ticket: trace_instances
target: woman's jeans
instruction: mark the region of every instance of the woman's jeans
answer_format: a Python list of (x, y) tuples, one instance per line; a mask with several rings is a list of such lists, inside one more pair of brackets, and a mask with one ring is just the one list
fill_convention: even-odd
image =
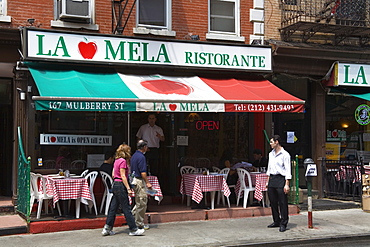
[(129, 203), (128, 193), (122, 182), (114, 181), (112, 189), (113, 196), (109, 207), (108, 215), (106, 221), (106, 225), (107, 225), (112, 229), (114, 225), (115, 220), (117, 211), (120, 205), (123, 213), (126, 219), (126, 221), (129, 227), (130, 231), (134, 231), (138, 229), (137, 224), (136, 226), (135, 220), (131, 212), (131, 209)]

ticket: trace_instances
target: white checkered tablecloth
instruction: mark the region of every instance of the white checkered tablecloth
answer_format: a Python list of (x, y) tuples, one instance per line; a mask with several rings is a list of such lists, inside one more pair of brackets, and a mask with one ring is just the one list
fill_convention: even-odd
[[(263, 198), (263, 191), (267, 191), (266, 184), (268, 180), (268, 175), (267, 177), (266, 173), (250, 173), (252, 182), (252, 186), (256, 187), (255, 188), (254, 197), (255, 198), (259, 201), (261, 201)], [(238, 195), (240, 187), (240, 183), (238, 179), (236, 186), (235, 187), (235, 191), (236, 195)], [(247, 177), (245, 178), (246, 184), (247, 186), (248, 184), (248, 179)]]
[(75, 199), (81, 198), (81, 202), (87, 205), (92, 201), (92, 197), (90, 193), (89, 186), (87, 179), (83, 178), (67, 178), (61, 179), (53, 178), (45, 176), (47, 183), (47, 194), (53, 195), (53, 206), (55, 207), (56, 202), (60, 200), (64, 200)]
[(193, 200), (199, 204), (203, 198), (203, 192), (216, 191), (222, 191), (227, 198), (230, 194), (230, 190), (223, 175), (212, 175), (190, 174), (183, 174), (180, 189), (180, 193), (185, 195), (192, 196), (192, 200)]

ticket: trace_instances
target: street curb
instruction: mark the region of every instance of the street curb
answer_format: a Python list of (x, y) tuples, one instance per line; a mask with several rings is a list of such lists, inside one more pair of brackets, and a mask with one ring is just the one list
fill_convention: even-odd
[[(45, 221), (31, 222), (29, 225), (29, 233), (37, 234), (38, 233), (46, 233), (53, 232), (66, 231), (86, 229), (96, 229), (104, 227), (106, 221), (106, 217), (100, 217), (102, 218), (90, 219), (75, 219), (71, 220), (49, 221)], [(126, 223), (125, 216), (116, 216), (114, 227), (119, 227)]]
[(19, 234), (23, 234), (28, 233), (28, 231), (27, 226), (16, 226), (18, 227), (14, 227), (2, 228), (0, 230), (0, 236), (13, 235)]
[(321, 243), (323, 243), (328, 244), (328, 240), (335, 240), (337, 241), (342, 239), (343, 240), (351, 238), (356, 238), (356, 240), (360, 240), (360, 239), (364, 240), (369, 239), (370, 241), (370, 233), (368, 234), (358, 234), (350, 235), (334, 236), (318, 238), (303, 239), (287, 240), (281, 241), (267, 242), (263, 242), (246, 244), (226, 245), (221, 246), (224, 247), (241, 247), (245, 246), (249, 247), (258, 246), (272, 246), (276, 247), (281, 246), (298, 245), (309, 244), (313, 244), (317, 245)]

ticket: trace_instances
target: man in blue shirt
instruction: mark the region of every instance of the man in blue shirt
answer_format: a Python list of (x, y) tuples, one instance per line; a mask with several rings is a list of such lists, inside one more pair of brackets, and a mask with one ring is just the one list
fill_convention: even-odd
[(147, 175), (147, 168), (146, 159), (144, 155), (148, 149), (148, 145), (147, 141), (143, 140), (139, 140), (137, 144), (137, 150), (132, 156), (130, 161), (131, 165), (131, 172), (133, 173), (134, 177), (132, 184), (134, 185), (135, 199), (135, 206), (132, 211), (135, 217), (136, 225), (141, 229), (145, 229), (145, 230), (149, 229), (149, 225), (144, 225), (144, 219), (147, 207), (147, 189), (151, 189), (152, 187), (148, 180)]

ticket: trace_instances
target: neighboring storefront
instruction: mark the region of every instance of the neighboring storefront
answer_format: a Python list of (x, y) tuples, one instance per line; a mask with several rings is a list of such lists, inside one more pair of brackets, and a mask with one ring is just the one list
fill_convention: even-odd
[(329, 88), (329, 92), (326, 98), (326, 154), (327, 159), (342, 160), (357, 160), (362, 158), (367, 164), (370, 160), (370, 107), (368, 102), (370, 101), (370, 89), (369, 85), (370, 65), (366, 64), (356, 64), (336, 62), (331, 70), (329, 71), (330, 79), (326, 84)]
[[(210, 167), (217, 164), (224, 149), (232, 149), (235, 159), (249, 161), (254, 148), (266, 149), (268, 136), (278, 127), (270, 125), (275, 114), (304, 115), (304, 101), (282, 90), (263, 77), (272, 72), (271, 48), (266, 46), (226, 45), (142, 39), (123, 37), (49, 31), (37, 29), (24, 29), (23, 56), (24, 54), (23, 68), (29, 70), (29, 74), (24, 75), (25, 88), (29, 89), (25, 99), (28, 123), (24, 131), (28, 137), (28, 153), (32, 158), (32, 169), (36, 169), (40, 172), (49, 172), (58, 168), (54, 162), (61, 148), (68, 150), (71, 160), (86, 160), (88, 168), (96, 169), (100, 166), (104, 152), (115, 148), (124, 141), (135, 149), (136, 133), (139, 127), (147, 121), (148, 112), (157, 113), (157, 124), (163, 128), (166, 139), (161, 145), (161, 161), (164, 172), (160, 178), (163, 191), (168, 194), (178, 194), (177, 183), (178, 165), (187, 162), (207, 162), (198, 165)], [(289, 125), (278, 129), (288, 128), (281, 134), (290, 143), (295, 143), (300, 133), (289, 131)], [(292, 128), (297, 123), (292, 119)], [(81, 167), (68, 167), (77, 170)]]

